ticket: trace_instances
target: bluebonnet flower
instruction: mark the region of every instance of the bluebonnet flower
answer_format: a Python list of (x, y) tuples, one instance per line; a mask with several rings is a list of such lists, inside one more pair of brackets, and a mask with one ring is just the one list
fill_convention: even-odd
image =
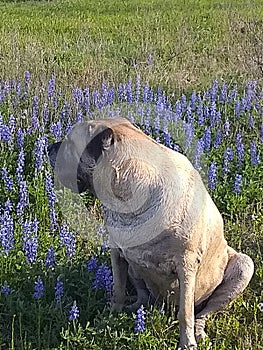
[(60, 119), (58, 122), (52, 124), (50, 128), (50, 131), (56, 140), (57, 141), (61, 139), (62, 137), (62, 124)]
[(219, 99), (220, 103), (224, 103), (226, 101), (227, 95), (227, 91), (228, 87), (227, 84), (224, 83), (221, 88)]
[(212, 133), (211, 135), (211, 130), (209, 127), (205, 129), (203, 137), (204, 151), (208, 152), (209, 150), (210, 152), (211, 145)]
[(98, 260), (96, 256), (92, 256), (89, 260), (87, 264), (87, 270), (90, 271), (96, 271), (98, 267)]
[(19, 182), (23, 180), (23, 173), (25, 161), (25, 157), (23, 149), (21, 149), (18, 156), (17, 165), (16, 174), (17, 182)]
[(199, 139), (196, 143), (196, 145), (194, 155), (194, 165), (195, 169), (201, 169), (201, 163), (200, 165), (201, 156), (204, 150), (204, 144), (203, 139)]
[(65, 223), (63, 223), (60, 228), (59, 236), (60, 242), (61, 245), (66, 247), (66, 253), (69, 258), (71, 258), (76, 252), (76, 242), (74, 234), (69, 229), (68, 225)]
[(125, 85), (124, 83), (120, 83), (118, 87), (118, 98), (120, 102), (123, 102), (125, 99)]
[(234, 158), (233, 156), (233, 152), (231, 148), (229, 147), (227, 147), (224, 153), (223, 166), (223, 173), (225, 174), (229, 172), (230, 172), (230, 168), (231, 160), (232, 162)]
[(186, 150), (190, 149), (191, 146), (193, 141), (195, 129), (194, 131), (194, 124), (186, 123), (184, 123), (185, 137), (185, 145), (184, 145)]
[(36, 96), (35, 95), (33, 99), (32, 114), (31, 125), (33, 130), (37, 130), (39, 127), (38, 113), (39, 109), (38, 102), (38, 97)]
[(43, 121), (44, 125), (48, 125), (47, 124), (49, 120), (49, 112), (48, 103), (46, 102), (44, 102), (43, 118)]
[(126, 95), (127, 101), (130, 105), (133, 101), (132, 88), (132, 80), (130, 79), (127, 84), (126, 89)]
[(6, 168), (4, 167), (3, 166), (1, 173), (3, 181), (4, 179), (5, 188), (7, 191), (11, 191), (13, 190), (13, 186), (14, 182), (12, 177), (10, 177), (8, 172)]
[(217, 100), (218, 86), (218, 81), (216, 80), (214, 80), (211, 91), (210, 90), (211, 101), (214, 102)]
[(111, 272), (111, 269), (107, 267), (103, 262), (97, 269), (95, 279), (93, 282), (93, 288), (96, 289), (103, 289), (109, 292), (111, 291), (113, 280)]
[(187, 99), (185, 95), (183, 94), (182, 93), (181, 100), (181, 106), (183, 111), (184, 111), (187, 105)]
[(79, 318), (79, 310), (77, 306), (76, 301), (74, 301), (73, 305), (70, 310), (69, 321), (71, 321), (75, 320)]
[(53, 247), (49, 247), (47, 252), (45, 260), (45, 265), (46, 267), (50, 267), (54, 268), (56, 264), (56, 260), (55, 255), (56, 251), (55, 250)]
[(1, 225), (0, 234), (0, 238), (1, 242), (2, 250), (4, 254), (8, 254), (10, 250), (14, 249), (14, 221), (11, 215), (12, 211), (12, 204), (9, 199), (8, 199), (5, 204), (4, 212), (2, 216), (1, 214), (0, 221)]
[(35, 151), (34, 151), (36, 159), (36, 168), (39, 173), (42, 170), (44, 161), (44, 156), (45, 148), (47, 141), (47, 136), (45, 135), (41, 136), (39, 136), (37, 140)]
[(38, 240), (37, 236), (38, 226), (38, 222), (37, 220), (31, 221), (26, 220), (22, 225), (22, 230), (23, 228), (22, 235), (22, 249), (24, 252), (26, 257), (26, 261), (27, 263), (31, 263), (35, 261), (36, 259), (38, 247)]
[(25, 73), (25, 89), (28, 90), (30, 82), (30, 73), (31, 72), (27, 71)]
[(148, 101), (148, 97), (149, 87), (146, 83), (143, 88), (142, 96), (143, 100), (143, 103), (147, 103)]
[(230, 130), (230, 124), (228, 118), (225, 122), (224, 127), (224, 134), (225, 136), (229, 136)]
[(234, 182), (234, 193), (239, 193), (241, 192), (242, 180), (242, 175), (238, 174), (236, 174)]
[(103, 241), (101, 248), (101, 252), (105, 252), (109, 250), (109, 241), (107, 240), (105, 241)]
[(138, 103), (140, 101), (141, 93), (141, 80), (140, 75), (137, 75), (136, 84), (135, 98), (135, 102)]
[(12, 135), (14, 133), (15, 129), (15, 119), (14, 115), (10, 115), (9, 120), (9, 129)]
[(209, 168), (208, 173), (208, 185), (209, 189), (214, 190), (216, 188), (217, 176), (217, 166), (215, 162), (212, 162)]
[(68, 135), (72, 129), (72, 125), (71, 120), (72, 119), (68, 118), (67, 123), (65, 129), (65, 135)]
[(11, 288), (7, 283), (7, 281), (5, 281), (3, 285), (1, 287), (1, 293), (5, 295), (9, 295), (11, 292)]
[(61, 299), (64, 295), (64, 285), (62, 281), (61, 282), (59, 278), (58, 277), (55, 287), (55, 297), (56, 301), (60, 301)]
[(83, 119), (83, 115), (81, 111), (78, 111), (76, 117), (76, 123), (81, 123)]
[(235, 103), (234, 109), (234, 113), (237, 119), (238, 117), (239, 119), (241, 112), (241, 104), (240, 100), (237, 100)]
[(35, 299), (39, 299), (44, 296), (44, 285), (43, 281), (39, 275), (37, 279), (34, 283), (34, 297)]
[(203, 126), (204, 124), (204, 117), (203, 108), (202, 101), (197, 107), (196, 113), (198, 118), (198, 124), (199, 126)]
[(1, 125), (0, 126), (0, 137), (1, 141), (7, 143), (11, 141), (11, 137), (12, 137), (11, 131), (8, 125), (4, 124), (3, 124)]
[(260, 157), (257, 151), (257, 145), (255, 140), (253, 140), (250, 144), (250, 161), (252, 165), (258, 165), (260, 162)]
[(104, 225), (101, 223), (100, 223), (97, 229), (97, 234), (100, 235), (104, 235), (106, 232)]
[(20, 127), (17, 131), (17, 144), (20, 151), (23, 147), (24, 143), (24, 133), (22, 129)]
[(38, 238), (35, 236), (29, 236), (24, 242), (24, 249), (27, 263), (32, 263), (35, 261), (36, 261), (38, 246)]
[(49, 80), (48, 87), (48, 98), (50, 99), (53, 95), (55, 91), (55, 78), (53, 77)]
[(248, 122), (249, 129), (253, 129), (254, 127), (254, 119), (252, 115), (249, 115)]
[(219, 145), (220, 146), (222, 142), (223, 135), (222, 131), (218, 129), (216, 133), (214, 144), (214, 148), (217, 149), (218, 149)]
[(17, 205), (17, 215), (21, 215), (24, 213), (24, 209), (29, 205), (28, 192), (27, 185), (26, 181), (20, 181), (19, 184), (19, 201)]
[(244, 159), (245, 150), (244, 145), (242, 141), (242, 136), (239, 132), (236, 136), (236, 154), (238, 161), (237, 163), (239, 167), (242, 163), (243, 163)]
[(74, 100), (76, 104), (81, 105), (82, 103), (83, 97), (83, 93), (82, 89), (78, 88), (74, 88), (76, 89), (73, 89), (73, 94)]
[(136, 318), (134, 331), (140, 333), (138, 332), (143, 332), (145, 331), (145, 327), (146, 313), (144, 310), (143, 304), (137, 311), (137, 313)]
[(228, 103), (232, 103), (235, 99), (237, 95), (237, 89), (235, 88), (232, 90), (231, 90), (228, 96)]
[(197, 97), (195, 92), (194, 92), (191, 94), (190, 103), (191, 110), (195, 110), (196, 108)]

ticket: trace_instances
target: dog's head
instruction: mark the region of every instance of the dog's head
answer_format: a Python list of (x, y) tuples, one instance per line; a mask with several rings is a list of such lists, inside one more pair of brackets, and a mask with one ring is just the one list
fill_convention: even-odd
[(89, 189), (94, 195), (93, 176), (94, 170), (99, 161), (121, 138), (130, 133), (138, 130), (126, 118), (111, 118), (109, 119), (104, 119), (88, 121), (75, 125), (64, 141), (48, 145), (48, 154), (51, 165), (61, 183), (66, 187), (75, 192), (81, 193)]

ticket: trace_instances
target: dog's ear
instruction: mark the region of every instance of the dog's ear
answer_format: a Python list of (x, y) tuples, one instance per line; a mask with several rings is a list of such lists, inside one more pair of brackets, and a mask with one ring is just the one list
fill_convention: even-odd
[(110, 149), (110, 148), (114, 143), (114, 134), (112, 129), (107, 127), (104, 127), (99, 130), (97, 130), (96, 134), (92, 139), (87, 146), (87, 149), (90, 156), (91, 156), (97, 161), (102, 154), (103, 151), (106, 151)]

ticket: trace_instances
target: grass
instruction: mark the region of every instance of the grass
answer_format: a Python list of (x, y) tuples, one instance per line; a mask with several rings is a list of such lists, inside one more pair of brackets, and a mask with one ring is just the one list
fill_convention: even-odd
[(207, 1), (203, 0), (186, 2), (182, 0), (175, 3), (171, 0), (117, 1), (93, 1), (75, 0), (44, 2), (38, 1), (12, 2), (8, 1), (0, 2), (0, 39), (1, 43), (0, 54), (0, 71), (2, 77), (21, 77), (25, 70), (29, 70), (38, 79), (47, 79), (53, 73), (66, 85), (99, 87), (105, 81), (114, 84), (131, 78), (135, 79), (138, 74), (153, 86), (157, 86), (161, 83), (163, 87), (178, 91), (185, 91), (206, 86), (214, 79), (225, 79), (243, 82), (253, 78), (262, 79), (262, 42), (261, 35), (263, 23), (263, 11), (260, 0), (249, 2)]
[[(151, 135), (165, 143), (164, 129), (179, 143), (189, 158), (194, 162), (195, 146), (207, 131), (211, 129), (211, 144), (209, 150), (203, 152), (200, 172), (224, 218), (226, 238), (232, 247), (250, 255), (255, 263), (255, 274), (249, 286), (243, 294), (223, 312), (213, 315), (206, 326), (209, 340), (198, 348), (209, 349), (222, 350), (234, 349), (238, 350), (263, 349), (262, 313), (258, 305), (263, 299), (262, 239), (263, 211), (262, 191), (263, 171), (262, 85), (263, 11), (261, 1), (176, 1), (167, 0), (99, 1), (0, 1), (0, 114), (2, 118), (0, 130), (0, 202), (1, 206), (0, 219), (0, 286), (9, 286), (11, 291), (6, 294), (2, 288), (0, 295), (0, 349), (77, 349), (141, 349), (175, 349), (178, 339), (178, 322), (172, 314), (162, 314), (157, 307), (146, 311), (146, 331), (138, 334), (134, 332), (135, 314), (109, 315), (109, 297), (102, 280), (98, 285), (98, 267), (88, 271), (87, 264), (91, 256), (96, 256), (98, 266), (110, 268), (107, 234), (96, 233), (102, 220), (98, 202), (88, 195), (76, 196), (54, 184), (49, 191), (46, 179), (52, 173), (39, 141), (51, 142), (61, 137), (58, 131), (61, 122), (63, 135), (67, 126), (82, 118), (92, 118), (120, 114), (135, 118), (146, 132), (148, 123), (152, 124)], [(194, 127), (194, 135), (190, 148), (185, 147), (188, 139), (182, 122), (175, 123), (179, 105), (183, 108), (180, 117)], [(206, 176), (212, 161), (217, 163), (217, 186), (212, 190)], [(222, 117), (214, 126), (210, 113), (213, 107), (211, 91), (216, 91), (215, 107)], [(244, 160), (239, 164), (236, 134), (241, 133), (244, 146)], [(44, 295), (34, 299), (35, 283), (39, 275), (44, 283)], [(256, 141), (260, 161), (255, 165), (251, 164), (251, 141)], [(230, 169), (224, 174), (223, 167), (227, 146), (233, 150), (233, 158), (229, 163)], [(47, 266), (47, 252), (52, 246), (55, 250), (56, 264)], [(81, 314), (74, 320), (69, 322), (69, 313), (75, 301)], [(4, 166), (8, 171), (8, 175), (13, 181), (13, 189), (8, 191), (2, 170)], [(64, 294), (56, 301), (55, 288), (58, 280), (63, 282)], [(241, 193), (233, 192), (236, 174), (242, 175)], [(37, 233), (31, 228), (27, 233), (23, 227), (35, 219), (39, 222)], [(17, 133), (20, 127), (24, 134), (24, 146), (19, 148)], [(197, 106), (205, 113), (207, 106), (209, 114), (202, 125)], [(138, 74), (141, 78), (140, 96), (136, 99), (136, 82)], [(219, 101), (224, 81), (227, 85), (227, 98)], [(219, 147), (214, 146), (218, 130), (224, 134)], [(128, 101), (128, 79), (132, 79), (132, 101)], [(23, 213), (17, 213), (17, 205), (25, 198)], [(237, 100), (243, 105), (240, 116), (236, 116)], [(70, 230), (63, 235), (62, 225), (66, 220)], [(25, 82), (24, 73), (29, 70), (31, 74), (30, 83)], [(88, 104), (82, 89), (90, 87)], [(256, 88), (246, 83), (255, 78), (258, 83)], [(252, 92), (251, 108), (244, 103)], [(201, 98), (193, 104), (194, 89)], [(54, 90), (50, 89), (52, 76), (56, 77)], [(9, 199), (13, 210), (4, 209)], [(188, 107), (192, 102), (193, 106), (190, 121)], [(158, 86), (167, 91), (165, 100)], [(109, 85), (103, 89), (105, 97), (100, 89), (103, 82)], [(51, 221), (55, 210), (57, 226)], [(7, 242), (13, 247), (4, 253)], [(51, 193), (56, 196), (56, 204), (52, 203)], [(19, 160), (21, 165), (20, 178), (17, 171)], [(111, 102), (111, 88), (116, 92)], [(13, 234), (14, 241), (4, 241)], [(220, 82), (216, 90), (216, 82), (211, 86), (214, 79)], [(227, 120), (231, 125), (226, 135)], [(24, 165), (21, 154), (22, 149), (25, 157)], [(27, 192), (21, 182), (26, 181)], [(152, 132), (159, 122), (158, 131)], [(37, 237), (37, 247), (32, 243)], [(133, 294), (130, 287), (128, 297)], [(119, 93), (123, 88), (124, 96)]]

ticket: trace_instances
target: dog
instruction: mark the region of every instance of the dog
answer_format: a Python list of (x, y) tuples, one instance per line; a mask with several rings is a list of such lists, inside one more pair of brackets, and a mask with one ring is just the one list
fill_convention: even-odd
[(48, 153), (51, 165), (62, 184), (75, 192), (91, 191), (101, 201), (103, 214), (110, 238), (113, 276), (112, 311), (121, 311), (125, 305), (127, 276), (129, 276), (137, 291), (137, 300), (132, 306), (135, 310), (149, 299), (149, 293), (157, 300), (168, 300), (179, 309), (178, 314), (180, 337), (178, 349), (197, 349), (197, 343), (205, 337), (205, 323), (211, 313), (220, 310), (225, 307), (245, 289), (252, 277), (255, 265), (249, 256), (237, 252), (227, 244), (223, 232), (223, 219), (207, 191), (199, 174), (185, 156), (158, 143), (125, 118), (111, 118), (92, 120), (75, 125), (65, 140), (48, 146)]

